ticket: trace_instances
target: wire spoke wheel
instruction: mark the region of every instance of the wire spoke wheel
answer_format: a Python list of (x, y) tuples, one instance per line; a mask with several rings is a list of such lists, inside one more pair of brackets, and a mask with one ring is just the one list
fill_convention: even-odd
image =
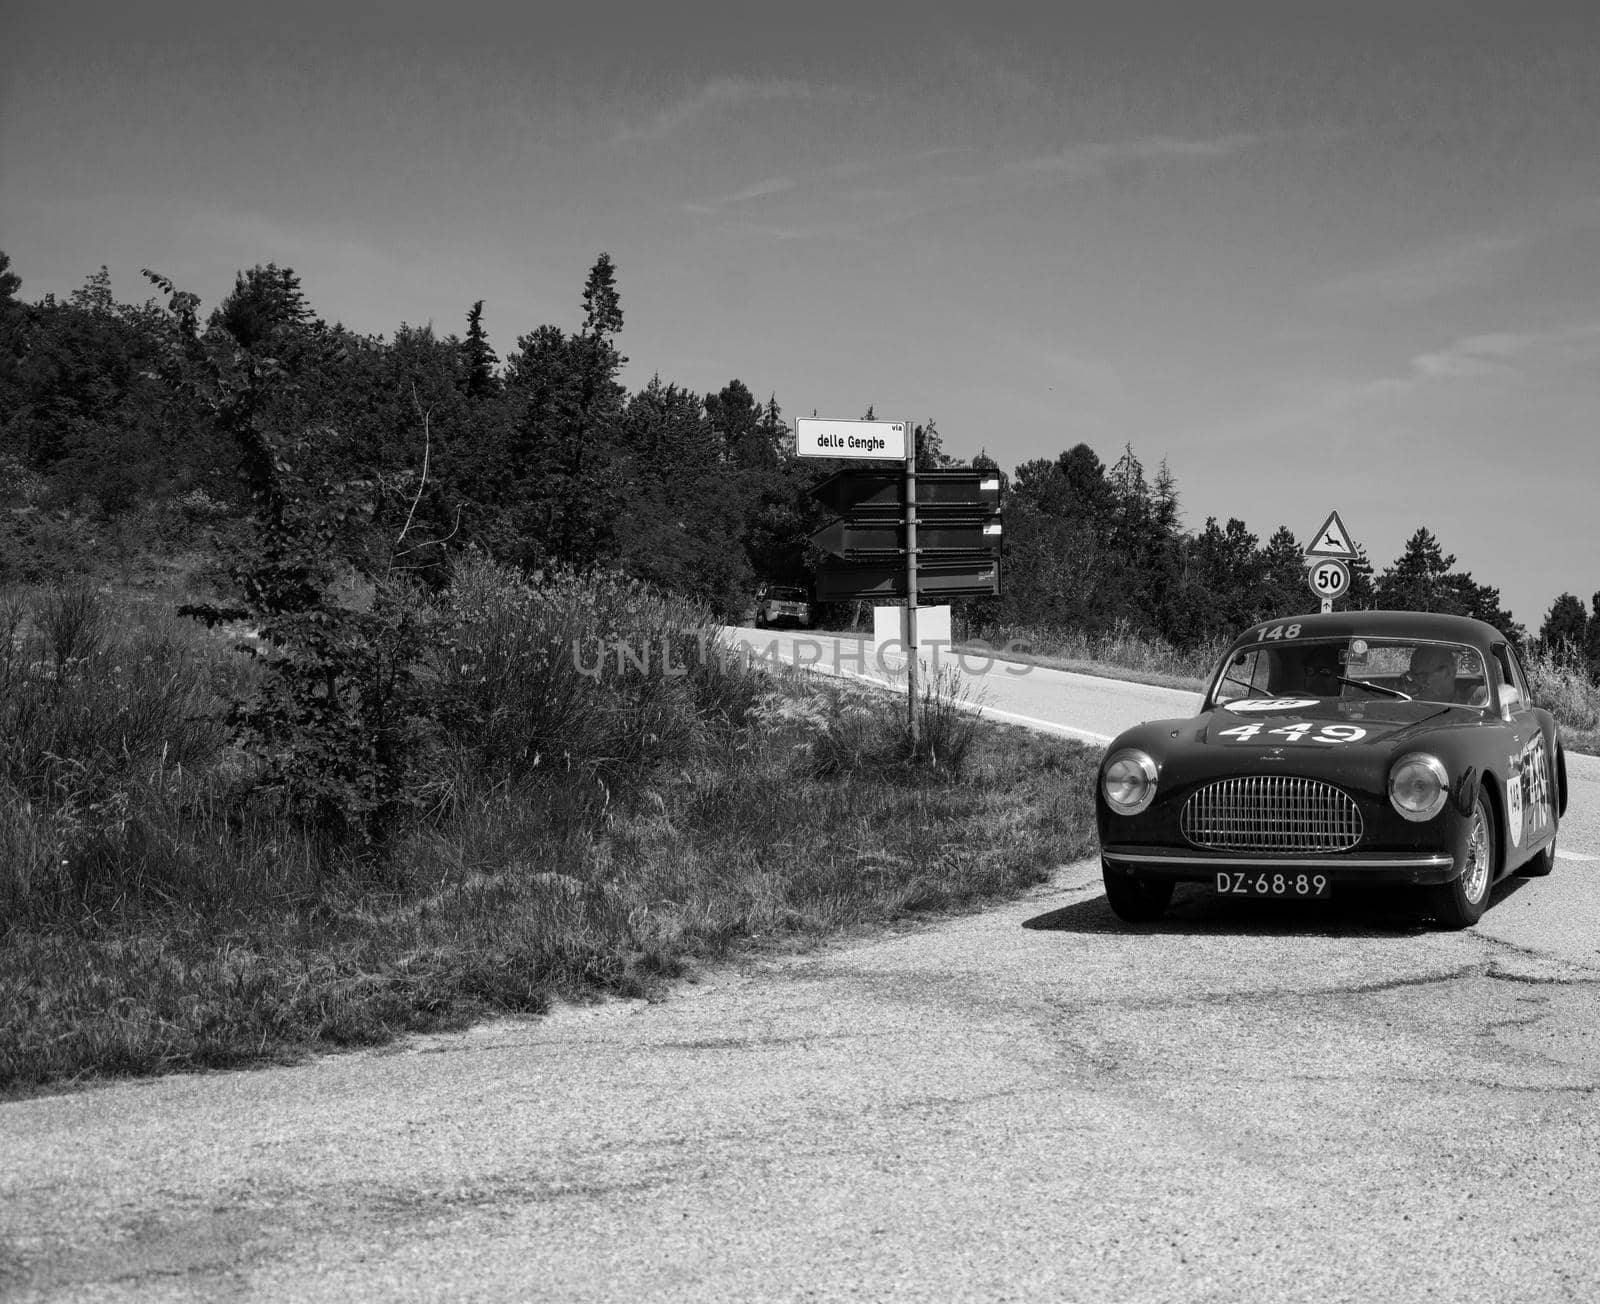
[(1495, 817), (1481, 788), (1476, 794), (1459, 873), (1453, 880), (1428, 889), (1429, 911), (1443, 928), (1460, 929), (1476, 923), (1487, 905), (1494, 876), (1498, 835)]
[(1462, 894), (1470, 902), (1481, 902), (1487, 895), (1491, 874), (1492, 858), (1489, 845), (1489, 833), (1484, 810), (1480, 802), (1475, 808), (1466, 849), (1465, 862), (1462, 875)]

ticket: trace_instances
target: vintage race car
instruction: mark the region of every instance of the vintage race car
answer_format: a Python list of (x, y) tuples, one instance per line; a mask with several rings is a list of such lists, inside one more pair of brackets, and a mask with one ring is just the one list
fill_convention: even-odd
[(1481, 917), (1495, 880), (1516, 871), (1533, 877), (1551, 872), (1567, 791), (1565, 759), (1554, 718), (1531, 702), (1528, 681), (1514, 647), (1493, 627), (1467, 618), (1424, 613), (1360, 611), (1284, 618), (1255, 625), (1236, 638), (1209, 679), (1197, 717), (1147, 722), (1123, 733), (1110, 744), (1100, 765), (1096, 804), (1105, 891), (1114, 913), (1130, 922), (1151, 922), (1164, 912), (1179, 881), (1203, 884), (1210, 893), (1247, 897), (1322, 898), (1352, 884), (1416, 885), (1425, 911), (1447, 928), (1466, 927)]

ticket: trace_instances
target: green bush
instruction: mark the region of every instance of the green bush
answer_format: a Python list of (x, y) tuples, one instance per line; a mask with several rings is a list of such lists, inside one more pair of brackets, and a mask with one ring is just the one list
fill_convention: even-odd
[(1524, 658), (1534, 702), (1552, 711), (1561, 725), (1567, 746), (1572, 750), (1590, 752), (1600, 751), (1600, 687), (1581, 669), (1547, 649), (1535, 648)]
[(660, 595), (644, 585), (613, 575), (583, 577), (561, 572), (531, 582), (475, 553), (459, 562), (442, 603), (439, 640), (430, 661), (444, 741), (456, 753), (451, 768), (517, 781), (538, 769), (618, 774), (635, 766), (684, 760), (705, 746), (712, 731), (741, 723), (761, 690), (762, 676), (732, 658), (711, 638), (712, 616), (702, 605)]

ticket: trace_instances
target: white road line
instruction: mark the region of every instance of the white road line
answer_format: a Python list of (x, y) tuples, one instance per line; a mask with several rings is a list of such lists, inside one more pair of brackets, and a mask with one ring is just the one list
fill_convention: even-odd
[(1112, 740), (1111, 736), (1003, 710), (998, 708), (980, 705), (973, 708), (982, 712), (985, 717), (999, 718), (1042, 731), (1067, 736), (1078, 740), (1106, 745)]
[(1557, 859), (1562, 859), (1583, 862), (1593, 862), (1600, 861), (1600, 856), (1563, 850), (1558, 848), (1556, 852)]

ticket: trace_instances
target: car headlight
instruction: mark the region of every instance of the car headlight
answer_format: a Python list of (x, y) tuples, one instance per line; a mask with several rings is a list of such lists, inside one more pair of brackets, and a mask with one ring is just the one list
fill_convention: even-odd
[(1119, 752), (1110, 758), (1102, 773), (1102, 790), (1108, 804), (1119, 813), (1129, 815), (1142, 811), (1150, 804), (1155, 793), (1158, 774), (1158, 768), (1153, 758), (1141, 750), (1130, 749)]
[(1406, 819), (1419, 822), (1431, 819), (1442, 809), (1447, 799), (1449, 787), (1448, 773), (1439, 758), (1425, 753), (1414, 753), (1401, 758), (1390, 771), (1389, 794), (1392, 805)]

